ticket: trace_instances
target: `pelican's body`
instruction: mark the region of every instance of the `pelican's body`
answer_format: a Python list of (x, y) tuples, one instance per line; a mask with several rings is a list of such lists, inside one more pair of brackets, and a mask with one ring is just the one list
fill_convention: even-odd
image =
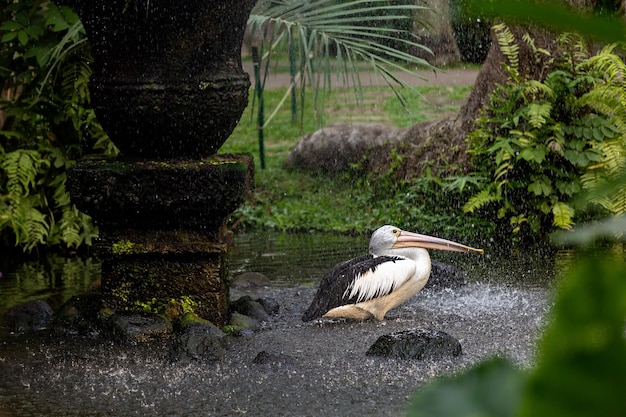
[(476, 249), (446, 240), (405, 231), (393, 226), (386, 225), (376, 230), (370, 240), (370, 254), (355, 258), (337, 265), (324, 276), (314, 299), (302, 318), (306, 322), (320, 317), (331, 318), (348, 318), (362, 320), (373, 317), (382, 321), (388, 311), (406, 302), (424, 287), (430, 275), (431, 263), (427, 248), (467, 252), (471, 251), (483, 253), (481, 249)]

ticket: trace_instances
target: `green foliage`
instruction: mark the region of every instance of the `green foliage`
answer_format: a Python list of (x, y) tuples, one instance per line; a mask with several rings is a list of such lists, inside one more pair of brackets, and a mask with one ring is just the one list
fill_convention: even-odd
[[(594, 141), (594, 145), (597, 151), (602, 157), (599, 163), (590, 167), (581, 177), (583, 187), (589, 191), (589, 200), (594, 203), (599, 204), (614, 215), (626, 215), (626, 184), (623, 180), (626, 176), (626, 78), (626, 65), (620, 56), (613, 52), (617, 45), (609, 45), (598, 54), (584, 63), (584, 68), (605, 81), (589, 92), (580, 99), (582, 103), (607, 118), (609, 124), (597, 124), (592, 132), (595, 140), (601, 136), (599, 128), (607, 139)], [(603, 191), (612, 185), (612, 190)]]
[[(576, 199), (585, 189), (597, 190), (609, 180), (625, 172), (624, 155), (626, 143), (626, 113), (622, 100), (626, 100), (623, 78), (626, 68), (611, 46), (590, 57), (581, 38), (571, 34), (560, 36), (558, 48), (553, 57), (549, 57), (554, 69), (542, 80), (529, 79), (521, 75), (519, 69), (519, 50), (511, 33), (505, 25), (497, 25), (495, 29), (498, 41), (508, 61), (505, 67), (511, 80), (504, 85), (499, 85), (491, 96), (485, 112), (477, 122), (477, 129), (468, 136), (469, 151), (474, 156), (474, 166), (477, 173), (489, 179), (477, 193), (469, 199), (464, 208), (465, 212), (474, 212), (482, 208), (497, 212), (497, 218), (507, 220), (514, 234), (526, 234), (530, 232), (542, 235), (554, 229), (572, 229), (577, 217), (585, 215), (585, 207), (576, 207)], [(626, 193), (622, 190), (609, 196), (603, 193), (590, 199), (616, 215), (626, 211)], [(534, 51), (535, 59), (548, 56), (548, 52), (535, 47), (532, 39), (527, 35), (522, 39)]]
[(484, 362), (469, 370), (455, 377), (442, 379), (425, 387), (412, 398), (408, 412), (409, 417), (473, 417), (477, 416), (492, 417), (511, 417), (515, 416), (521, 401), (523, 387), (526, 379), (524, 374), (508, 362), (502, 359), (495, 358)]
[[(390, 222), (407, 228), (460, 240), (477, 242), (490, 234), (493, 229), (492, 222), (473, 215), (460, 216), (462, 202), (475, 190), (479, 178), (467, 177), (453, 179), (459, 187), (453, 187), (430, 176), (410, 182), (397, 181), (392, 168), (388, 174), (373, 179), (358, 166), (353, 173), (335, 177), (323, 176), (282, 169), (282, 165), (286, 156), (300, 137), (300, 126), (291, 122), (289, 110), (284, 107), (277, 115), (274, 123), (266, 129), (267, 169), (255, 171), (255, 198), (245, 203), (232, 217), (231, 221), (239, 227), (262, 228), (293, 231), (301, 230), (336, 231), (364, 233), (370, 232), (381, 224)], [(400, 126), (411, 126), (416, 118), (421, 120), (427, 117), (438, 119), (442, 115), (436, 111), (450, 111), (446, 106), (433, 106), (423, 99), (431, 95), (445, 102), (462, 102), (470, 90), (466, 87), (420, 87), (416, 93), (407, 95), (412, 113), (407, 115), (397, 115), (398, 103), (389, 89), (367, 88), (363, 92), (379, 98), (386, 95), (386, 99), (370, 108), (359, 106), (360, 120), (368, 122), (370, 118), (390, 117)], [(254, 152), (256, 148), (256, 124), (250, 117), (244, 117), (220, 151), (227, 152)], [(342, 117), (351, 116), (341, 98), (346, 91), (335, 89), (329, 99), (330, 122), (346, 121)], [(282, 98), (285, 89), (265, 91), (267, 105), (272, 106)], [(317, 123), (309, 118), (305, 120), (305, 131), (315, 130)], [(306, 111), (313, 111), (313, 103), (308, 102)], [(395, 153), (394, 162), (401, 162)], [(387, 112), (381, 115), (381, 109)]]
[(52, 247), (77, 248), (82, 245), (89, 245), (96, 232), (91, 220), (72, 205), (65, 187), (67, 171), (84, 152), (111, 154), (118, 152), (96, 121), (94, 113), (89, 107), (90, 98), (87, 84), (91, 75), (89, 64), (91, 58), (83, 28), (75, 13), (68, 7), (55, 5), (47, 1), (33, 0), (16, 2), (5, 0), (0, 28), (0, 77), (3, 81), (0, 104), (0, 246), (18, 246), (27, 253), (44, 246)]

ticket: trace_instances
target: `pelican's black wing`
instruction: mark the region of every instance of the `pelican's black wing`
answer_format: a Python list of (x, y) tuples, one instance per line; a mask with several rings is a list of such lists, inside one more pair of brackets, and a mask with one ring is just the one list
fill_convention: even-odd
[(332, 309), (343, 305), (356, 303), (356, 297), (349, 298), (344, 295), (349, 286), (353, 283), (356, 278), (371, 270), (375, 270), (377, 266), (386, 262), (400, 260), (401, 258), (390, 256), (379, 256), (375, 257), (371, 254), (358, 257), (338, 264), (324, 276), (320, 283), (318, 290), (313, 300), (308, 308), (302, 316), (302, 321), (309, 321), (321, 317), (327, 312)]

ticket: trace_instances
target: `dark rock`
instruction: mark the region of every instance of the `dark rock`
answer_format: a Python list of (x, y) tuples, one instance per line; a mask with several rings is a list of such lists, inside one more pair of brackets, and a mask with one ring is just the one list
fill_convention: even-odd
[(102, 307), (102, 298), (101, 294), (95, 293), (88, 293), (70, 298), (63, 306), (55, 318), (54, 323), (54, 330), (61, 333), (70, 334), (76, 334), (96, 336), (100, 334), (101, 326), (100, 314)]
[(460, 342), (455, 338), (444, 332), (431, 329), (415, 329), (396, 332), (380, 336), (367, 352), (367, 355), (390, 357), (405, 359), (436, 359), (459, 356), (462, 352), (462, 348)]
[(254, 331), (259, 330), (261, 326), (259, 321), (254, 318), (236, 312), (231, 314), (230, 324), (235, 330), (242, 331)]
[(224, 344), (224, 338), (225, 334), (216, 326), (209, 321), (201, 319), (196, 316), (191, 318), (186, 315), (182, 321), (181, 330), (177, 336), (172, 350), (171, 359), (176, 361), (205, 360), (213, 361), (222, 359), (225, 355)]
[(467, 284), (465, 273), (453, 266), (436, 261), (431, 261), (431, 275), (425, 287), (428, 288), (446, 288), (444, 287), (452, 288), (461, 286)]
[(11, 307), (6, 313), (7, 326), (12, 330), (15, 331), (38, 330), (46, 327), (51, 322), (53, 314), (53, 311), (49, 304), (41, 300), (32, 300)]
[(337, 123), (323, 128), (305, 136), (299, 141), (289, 154), (285, 162), (285, 166), (290, 169), (298, 169), (308, 171), (330, 173), (336, 173), (349, 170), (353, 164), (362, 163), (367, 154), (376, 148), (389, 144), (402, 142), (407, 130), (381, 124), (365, 123)]
[(269, 297), (265, 298), (259, 298), (255, 301), (260, 304), (267, 313), (272, 316), (278, 315), (278, 314), (280, 310), (280, 305), (276, 299)]
[(257, 355), (253, 360), (253, 364), (270, 365), (294, 364), (295, 362), (294, 358), (288, 355), (280, 353), (273, 353), (265, 351), (260, 351)]
[(239, 275), (233, 279), (230, 283), (231, 287), (242, 288), (254, 287), (265, 286), (270, 284), (269, 278), (265, 275), (261, 273), (255, 272), (246, 272)]
[(125, 343), (138, 343), (147, 342), (156, 339), (163, 339), (172, 335), (173, 327), (170, 321), (160, 316), (144, 313), (142, 314), (115, 314), (109, 319), (110, 329), (116, 339)]
[(269, 321), (269, 316), (265, 309), (259, 302), (252, 300), (250, 296), (244, 296), (231, 303), (231, 311), (234, 311), (260, 321)]

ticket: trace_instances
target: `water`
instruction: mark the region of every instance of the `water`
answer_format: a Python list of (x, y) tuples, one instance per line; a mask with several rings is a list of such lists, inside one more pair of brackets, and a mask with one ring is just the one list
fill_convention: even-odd
[(41, 299), (47, 302), (56, 310), (73, 295), (87, 291), (89, 287), (100, 275), (100, 262), (96, 259), (64, 258), (56, 256), (51, 256), (40, 261), (34, 262), (27, 262), (16, 265), (11, 262), (2, 262), (0, 268), (0, 316), (13, 305), (19, 304), (30, 300)]
[[(235, 246), (231, 251), (229, 263), (230, 274), (234, 277), (243, 272), (260, 272), (270, 278), (275, 285), (317, 284), (325, 272), (337, 263), (368, 252), (369, 236), (355, 236), (343, 233), (329, 234), (310, 233), (300, 234), (258, 232), (253, 234), (241, 234), (237, 236)], [(521, 250), (503, 256), (489, 253), (493, 251), (487, 248), (485, 255), (471, 254), (463, 254), (441, 251), (430, 251), (431, 259), (455, 266), (467, 274), (469, 280), (474, 281), (511, 284), (526, 287), (547, 287), (558, 272), (554, 254), (547, 252), (533, 252)], [(556, 260), (567, 263), (568, 252), (557, 253)], [(472, 245), (472, 242), (460, 242), (465, 243)]]
[[(449, 374), (493, 355), (505, 355), (523, 367), (533, 364), (535, 347), (550, 306), (550, 283), (555, 273), (552, 257), (520, 253), (503, 259), (488, 256), (431, 252), (433, 258), (452, 263), (468, 273), (468, 285), (454, 288), (425, 289), (408, 303), (389, 313), (386, 322), (301, 322), (300, 316), (315, 292), (315, 285), (325, 270), (338, 261), (365, 252), (368, 238), (338, 235), (256, 233), (237, 235), (230, 262), (232, 275), (244, 272), (262, 272), (272, 279), (272, 284), (264, 287), (236, 290), (256, 296), (274, 297), (281, 305), (280, 313), (260, 331), (249, 336), (230, 339), (223, 361), (208, 363), (172, 363), (167, 360), (167, 345), (121, 346), (99, 340), (51, 337), (46, 332), (0, 336), (0, 416), (131, 416), (136, 415), (175, 416), (269, 416), (403, 416), (408, 397), (423, 384), (436, 376)], [(433, 361), (410, 361), (369, 357), (364, 353), (381, 334), (414, 328), (433, 328), (447, 332), (460, 340), (464, 355), (453, 359)], [(31, 280), (24, 275), (17, 279), (10, 274), (4, 274), (0, 287), (0, 300), (11, 294), (12, 300), (34, 296), (64, 298), (70, 288), (82, 291), (97, 274), (86, 272), (77, 279), (42, 278), (40, 274)], [(279, 362), (257, 365), (252, 361), (261, 350), (282, 356)]]

